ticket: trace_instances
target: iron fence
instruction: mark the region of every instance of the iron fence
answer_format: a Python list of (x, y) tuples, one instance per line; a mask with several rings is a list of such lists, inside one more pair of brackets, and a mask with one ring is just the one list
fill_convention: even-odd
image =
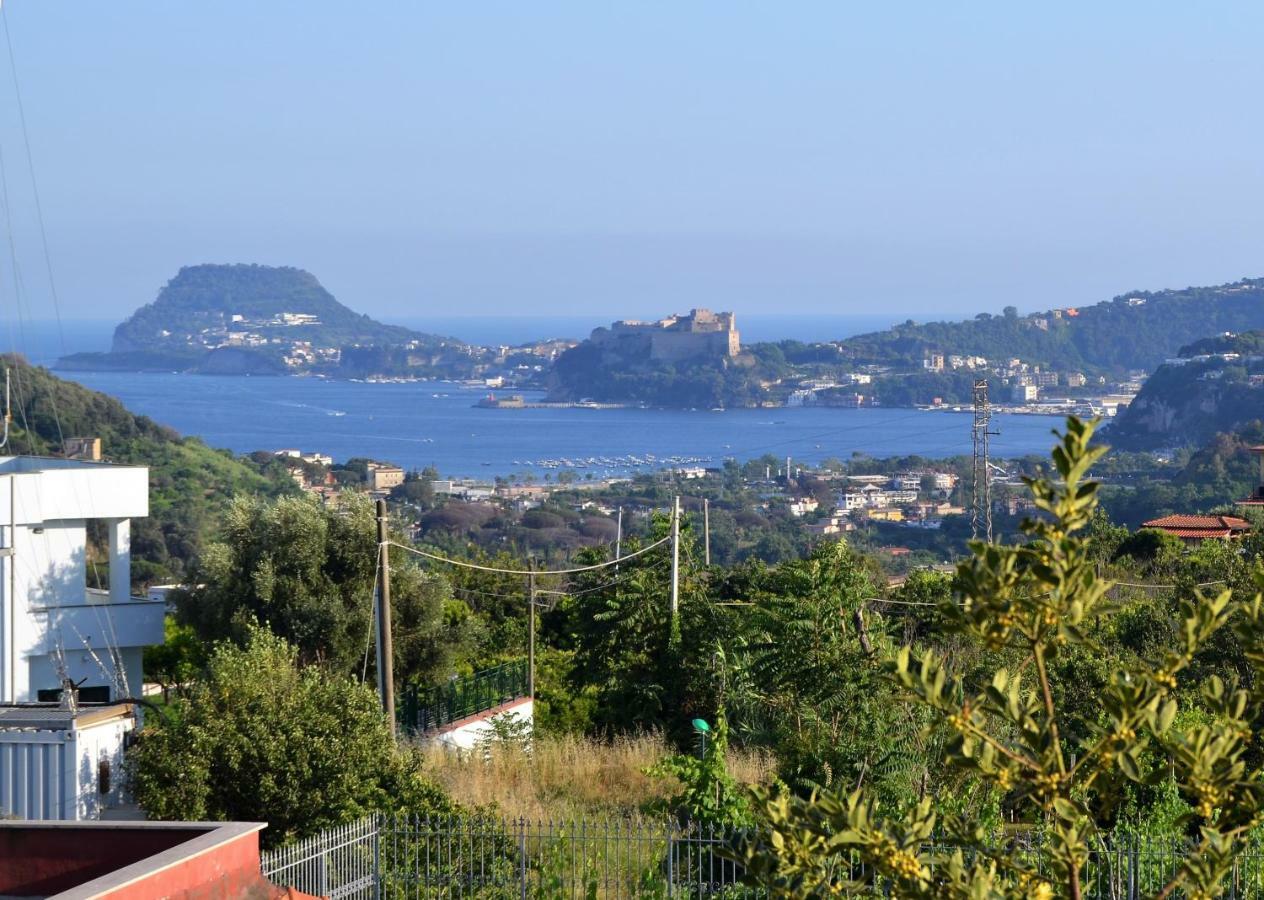
[[(601, 822), (535, 822), (472, 818), (435, 819), (412, 816), (372, 817), (263, 854), (263, 872), (275, 883), (336, 900), (404, 900), (408, 898), (478, 898), (484, 900), (519, 898), (718, 898), (742, 900), (767, 896), (762, 890), (743, 884), (744, 871), (725, 852), (753, 834), (721, 829), (642, 820), (612, 820)], [(1097, 839), (1082, 873), (1083, 896), (1092, 900), (1138, 900), (1156, 895), (1175, 874), (1188, 848), (1174, 839), (1119, 833)], [(1231, 900), (1264, 900), (1264, 850), (1255, 845), (1239, 857), (1221, 885), (1222, 896)], [(865, 883), (874, 880), (854, 854), (834, 859), (835, 876)], [(872, 882), (863, 896), (884, 897), (889, 886)], [(1025, 837), (1020, 851), (1037, 855), (1035, 841)]]
[(527, 695), (528, 691), (527, 661), (519, 660), (484, 670), (437, 687), (421, 689), (411, 686), (405, 689), (398, 713), (401, 728), (405, 733), (422, 734)]
[(338, 900), (349, 898), (356, 900), (373, 900), (380, 896), (381, 873), (380, 838), (383, 823), (380, 817), (370, 816), (356, 822), (331, 828), (319, 834), (279, 848), (261, 853), (261, 867), (264, 875), (276, 884), (296, 887), (307, 893)]

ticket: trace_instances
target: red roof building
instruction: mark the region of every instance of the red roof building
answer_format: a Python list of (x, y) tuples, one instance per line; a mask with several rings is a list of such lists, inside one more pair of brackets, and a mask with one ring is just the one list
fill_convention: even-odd
[(1246, 520), (1235, 516), (1213, 515), (1186, 515), (1176, 514), (1143, 522), (1142, 527), (1163, 531), (1189, 543), (1197, 543), (1209, 539), (1226, 540), (1240, 537), (1250, 531), (1250, 523)]

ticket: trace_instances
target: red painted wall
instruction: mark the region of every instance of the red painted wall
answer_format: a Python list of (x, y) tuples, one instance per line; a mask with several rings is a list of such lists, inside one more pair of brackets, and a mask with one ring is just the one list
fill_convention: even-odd
[(0, 894), (23, 896), (45, 896), (62, 891), (168, 849), (207, 831), (191, 829), (130, 829), (122, 827), (105, 832), (95, 829), (79, 829), (68, 826), (49, 828), (0, 828)]

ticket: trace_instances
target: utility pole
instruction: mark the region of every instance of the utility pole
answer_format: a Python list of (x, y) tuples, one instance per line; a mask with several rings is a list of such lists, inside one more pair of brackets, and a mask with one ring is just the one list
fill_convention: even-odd
[(528, 579), (529, 621), (528, 626), (529, 637), (528, 648), (528, 695), (534, 699), (535, 675), (536, 608), (536, 597), (535, 564), (533, 559), (529, 564), (530, 572)]
[(379, 552), (379, 587), (377, 599), (377, 667), (379, 692), (392, 737), (396, 735), (396, 724), (393, 673), (393, 651), (391, 617), (388, 516), (387, 502), (380, 498), (376, 505)]
[[(616, 536), (615, 559), (617, 560), (621, 558), (622, 527), (623, 513), (621, 505), (617, 510), (617, 529)], [(616, 561), (615, 568), (615, 574), (618, 574), (619, 565)]]
[(679, 542), (680, 499), (677, 495), (674, 499), (671, 526), (672, 557), (671, 574), (671, 599), (670, 608), (672, 622), (676, 620), (679, 602)]
[(709, 512), (709, 499), (704, 498), (703, 503), (704, 544), (704, 553), (705, 565), (709, 567), (711, 564), (710, 541)]

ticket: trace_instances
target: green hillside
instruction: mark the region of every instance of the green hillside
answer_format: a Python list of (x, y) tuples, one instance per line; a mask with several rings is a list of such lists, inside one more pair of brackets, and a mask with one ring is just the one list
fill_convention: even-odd
[(194, 371), (210, 374), (284, 374), (316, 371), (351, 376), (365, 375), (357, 366), (344, 373), (339, 366), (340, 356), (357, 348), (407, 347), (418, 367), (434, 366), (433, 359), (455, 359), (464, 365), (455, 374), (465, 374), (471, 355), (463, 342), (381, 323), (341, 304), (309, 273), (296, 268), (241, 264), (225, 265), (206, 264), (182, 268), (152, 302), (140, 307), (116, 328), (110, 353), (76, 353), (59, 360), (58, 367), (70, 370)]
[(205, 265), (183, 267), (150, 304), (144, 305), (116, 328), (112, 349), (115, 353), (164, 349), (177, 350), (187, 345), (186, 335), (230, 322), (234, 314), (248, 321), (264, 321), (284, 312), (317, 316), (320, 325), (278, 326), (266, 330), (330, 345), (354, 342), (400, 343), (423, 337), (407, 328), (382, 324), (365, 315), (357, 314), (336, 300), (312, 274), (296, 268), (253, 265)]
[(1158, 291), (1134, 291), (1094, 305), (1020, 316), (1012, 306), (998, 317), (985, 313), (963, 322), (904, 323), (886, 331), (856, 336), (840, 342), (841, 354), (856, 364), (870, 363), (918, 367), (929, 351), (979, 356), (995, 361), (1016, 357), (1058, 370), (1075, 370), (1101, 374), (1118, 373), (1133, 369), (1153, 370), (1192, 338), (1264, 328), (1264, 279), (1248, 279), (1226, 285)]
[(143, 583), (180, 577), (231, 497), (243, 493), (275, 495), (296, 489), (281, 465), (257, 466), (226, 451), (210, 448), (198, 439), (182, 436), (146, 417), (133, 414), (116, 399), (55, 377), (50, 371), (11, 357), (0, 358), (11, 373), (14, 420), (7, 454), (58, 455), (62, 437), (100, 437), (105, 460), (150, 467), (150, 516), (132, 523), (133, 579)]
[(1161, 366), (1152, 374), (1131, 404), (1117, 416), (1107, 433), (1112, 444), (1125, 450), (1204, 445), (1219, 433), (1236, 431), (1251, 423), (1264, 418), (1264, 332), (1257, 331), (1201, 340), (1182, 348), (1180, 359)]

